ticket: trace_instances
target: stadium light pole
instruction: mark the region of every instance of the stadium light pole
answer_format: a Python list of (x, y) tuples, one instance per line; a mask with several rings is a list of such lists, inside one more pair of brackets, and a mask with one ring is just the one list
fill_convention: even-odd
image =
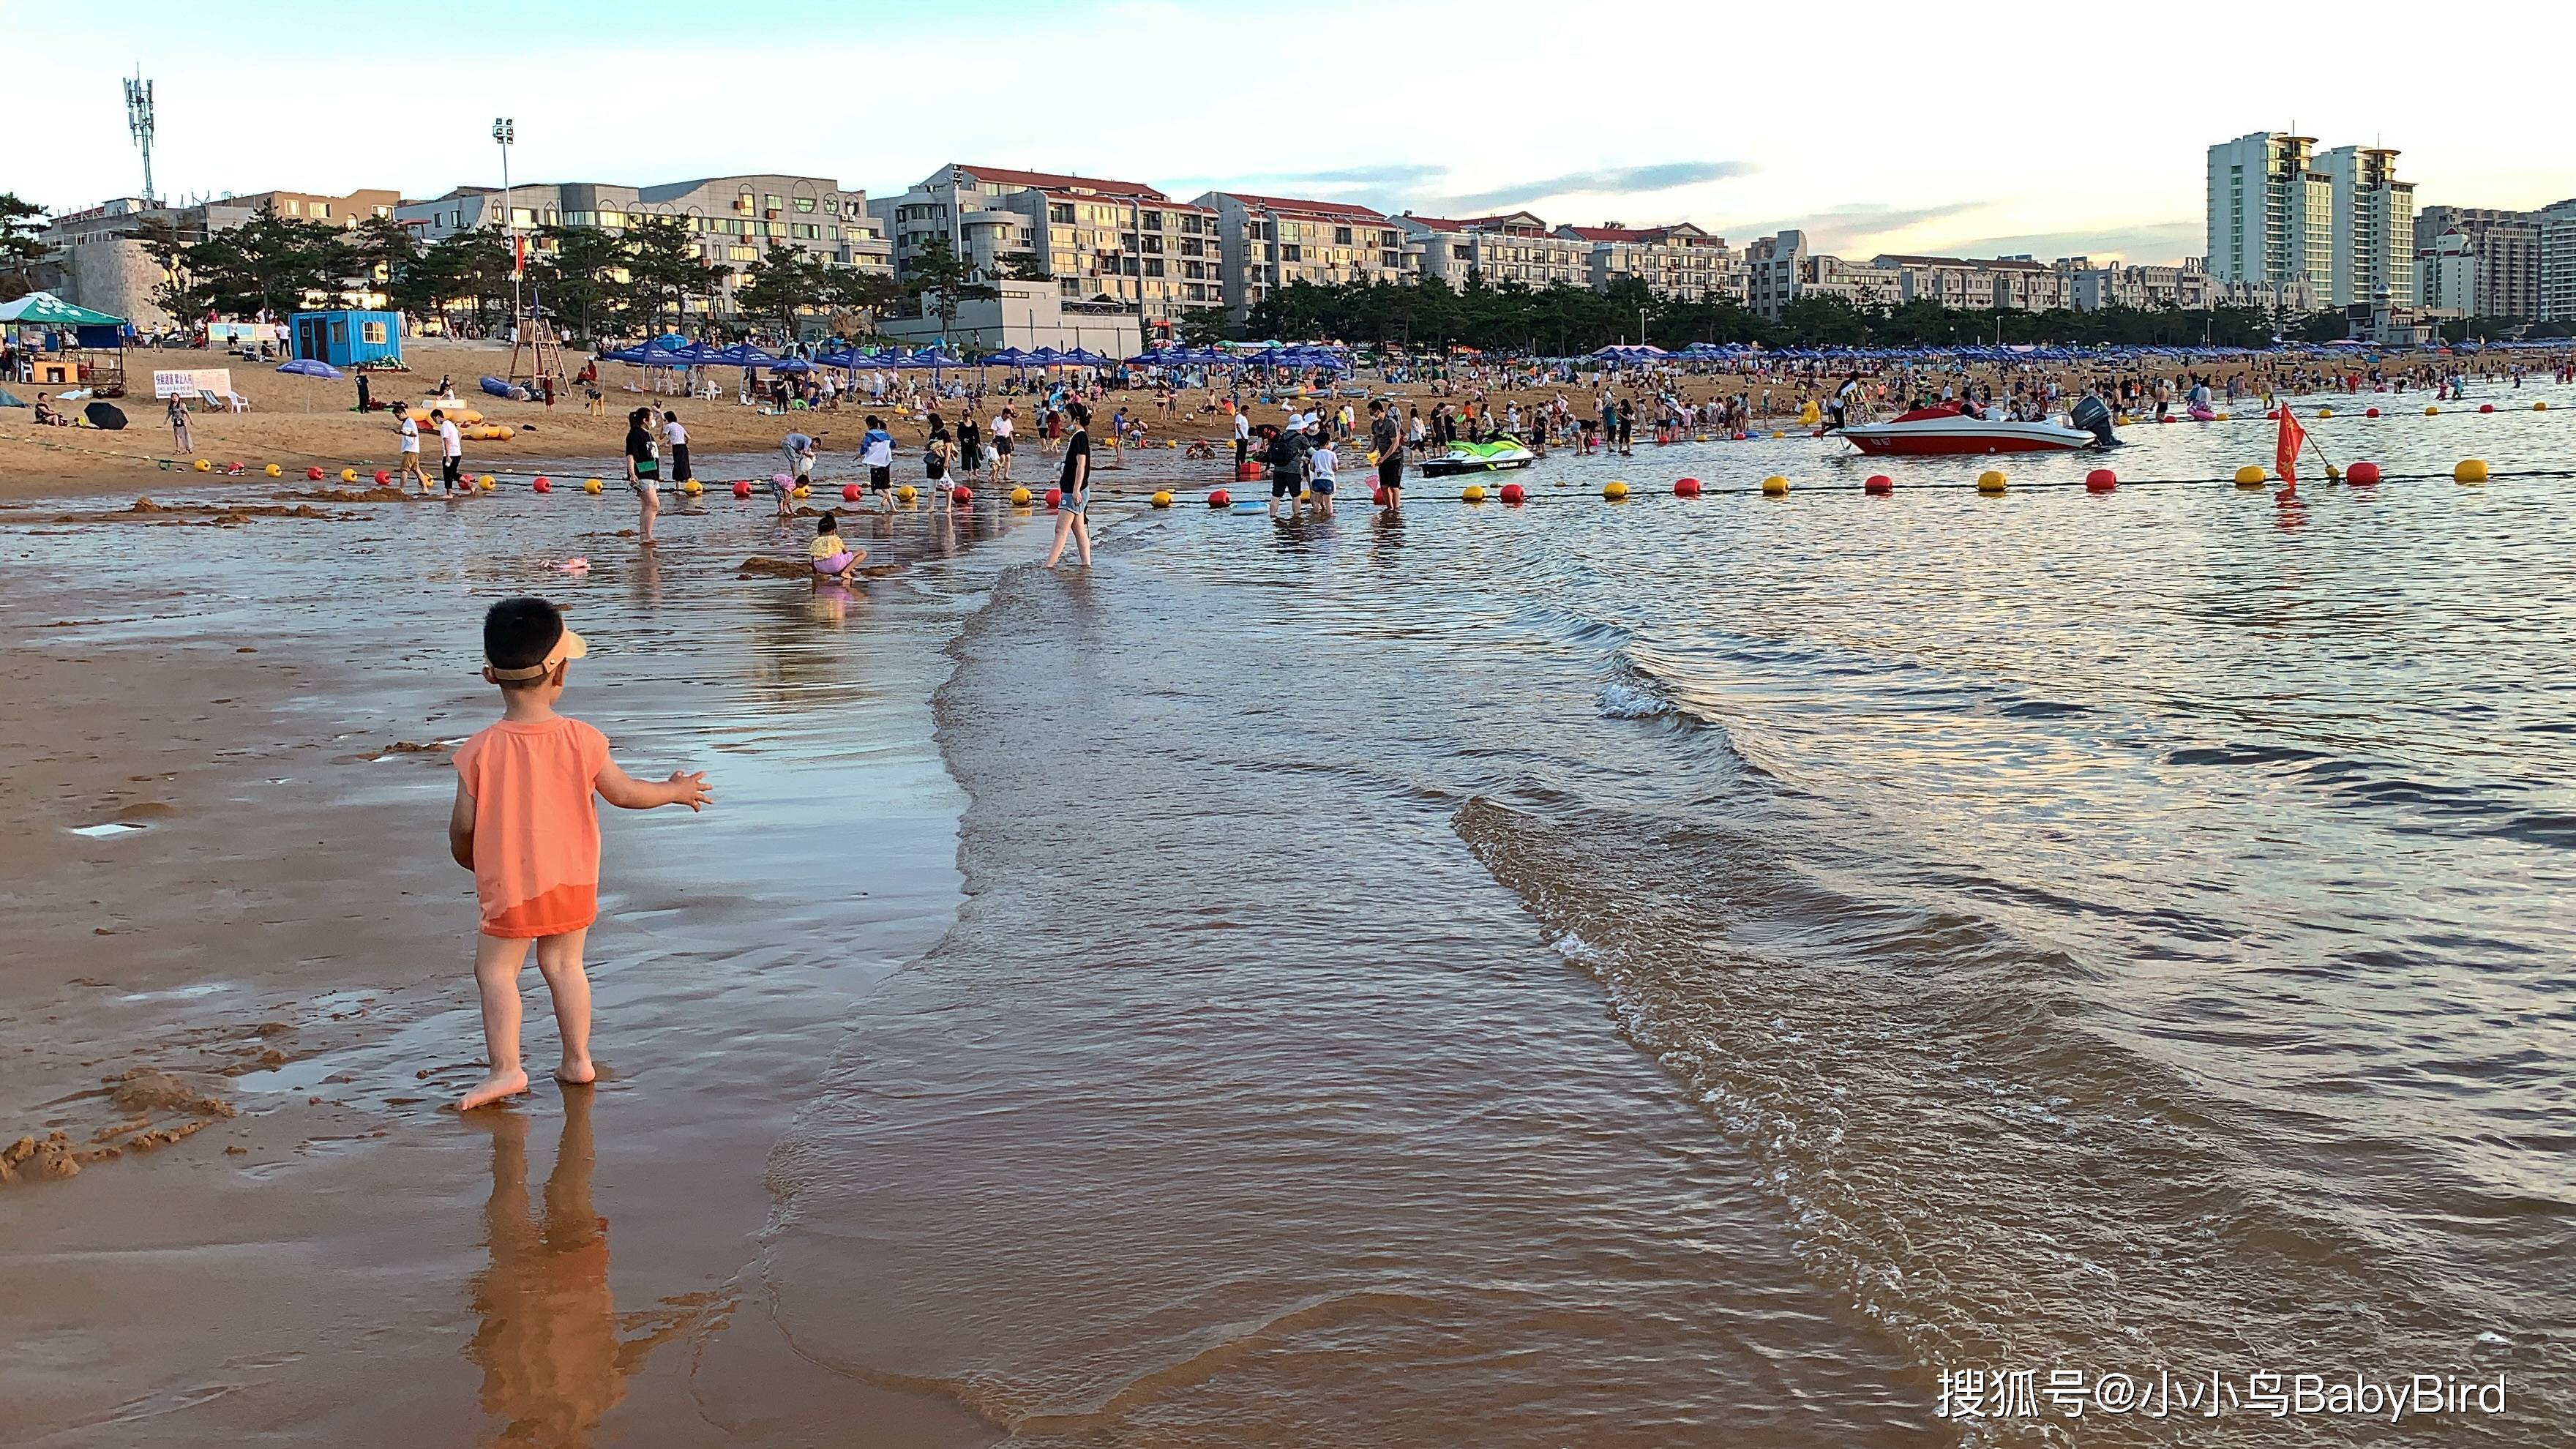
[(509, 171), (509, 151), (515, 140), (515, 124), (513, 118), (499, 117), (493, 123), (491, 136), (500, 148), (504, 188), (504, 202), (502, 211), (505, 233), (505, 244), (509, 245), (512, 265), (513, 299), (512, 328), (514, 332), (519, 324), (521, 306), (520, 293), (521, 271), (515, 233), (515, 220)]

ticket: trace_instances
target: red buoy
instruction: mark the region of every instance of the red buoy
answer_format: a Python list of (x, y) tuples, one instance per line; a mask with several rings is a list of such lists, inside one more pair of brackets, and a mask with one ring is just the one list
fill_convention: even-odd
[(2371, 485), (2381, 481), (2382, 471), (2380, 465), (2375, 462), (2365, 461), (2352, 464), (2345, 474), (2345, 479), (2348, 483), (2358, 485)]
[(2159, 424), (2169, 424), (2181, 421), (2178, 417), (2171, 415), (2168, 415), (2157, 418)]
[(1893, 479), (1886, 475), (1871, 475), (1864, 482), (1864, 492), (1869, 495), (1884, 496), (1892, 494), (1893, 488)]
[(1702, 488), (1700, 481), (1692, 477), (1685, 477), (1676, 481), (1673, 487), (1674, 496), (1681, 498), (1695, 498), (1701, 496)]
[(1207, 498), (1207, 505), (1213, 509), (1222, 509), (1229, 508), (1233, 502), (1227, 490), (1218, 489), (1211, 491)]
[(1518, 483), (1508, 483), (1501, 486), (1499, 493), (1499, 501), (1508, 506), (1516, 506), (1524, 503), (1526, 495), (1523, 486)]
[(952, 489), (951, 497), (952, 505), (960, 505), (971, 504), (974, 495), (970, 487), (959, 485)]
[(532, 483), (533, 492), (542, 493), (550, 493), (552, 485), (550, 479), (544, 476), (537, 476)]
[(385, 470), (377, 470), (373, 475), (374, 482), (379, 486), (386, 486), (391, 480), (391, 474)]
[(732, 495), (738, 499), (744, 499), (751, 496), (752, 489), (749, 481), (737, 479), (731, 486)]
[(846, 502), (858, 502), (861, 498), (861, 487), (853, 482), (843, 485), (842, 496)]
[(1062, 498), (1062, 492), (1060, 488), (1049, 488), (1044, 496), (1044, 503), (1050, 509), (1056, 509), (1060, 507)]
[(321, 481), (325, 476), (323, 470), (317, 466), (309, 466), (306, 475), (309, 481)]
[(1373, 487), (1372, 500), (1374, 505), (1382, 507), (1388, 503), (1388, 492), (1383, 486)]
[(2483, 414), (2492, 414), (2495, 410), (2494, 405), (2490, 403), (2480, 405), (2479, 411)]
[(2085, 483), (2088, 492), (2105, 493), (2115, 490), (2117, 484), (2116, 474), (2112, 470), (2105, 468), (2092, 469), (2086, 476)]
[(2366, 410), (2365, 414), (2366, 418), (2377, 418), (2381, 416), (2380, 410), (2375, 407), (2371, 407)]

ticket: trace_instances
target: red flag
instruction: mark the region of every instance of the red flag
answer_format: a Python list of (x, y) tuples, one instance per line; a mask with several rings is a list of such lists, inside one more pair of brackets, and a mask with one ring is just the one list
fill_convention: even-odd
[(526, 239), (523, 235), (513, 232), (512, 237), (514, 275), (524, 275), (526, 254)]
[(2284, 403), (2279, 410), (2279, 428), (2276, 452), (2276, 471), (2286, 486), (2295, 486), (2297, 460), (2305, 439), (2304, 432), (2294, 417), (2288, 405)]

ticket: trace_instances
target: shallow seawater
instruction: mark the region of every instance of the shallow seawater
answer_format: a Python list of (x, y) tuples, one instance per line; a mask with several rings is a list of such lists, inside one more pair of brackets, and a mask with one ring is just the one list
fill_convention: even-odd
[[(867, 1018), (781, 1153), (770, 1275), (802, 1350), (852, 1371), (935, 1389), (1032, 1442), (1914, 1443), (2164, 1440), (2218, 1399), (2222, 1443), (2553, 1443), (2568, 1436), (2576, 1183), (2567, 1148), (2576, 615), (2563, 477), (2304, 485), (2298, 506), (2218, 482), (2080, 490), (2090, 459), (2006, 460), (2014, 492), (1977, 496), (1978, 460), (1864, 464), (1801, 437), (1542, 462), (1528, 508), (1462, 507), (1425, 482), (1398, 525), (1353, 508), (1330, 524), (1183, 508), (1129, 528), (1089, 579), (1010, 573), (954, 645), (940, 743), (966, 792), (961, 923)], [(2506, 470), (2576, 467), (2576, 395), (2496, 389), (2503, 410), (2398, 416), (2311, 423), (2330, 456), (2425, 475), (2473, 453)], [(2270, 1415), (2262, 1374), (2507, 1380), (2504, 1412)], [(2130, 479), (2220, 479), (2273, 451), (2268, 423), (2135, 428), (2112, 464)], [(1944, 1421), (1945, 1373), (2032, 1373), (2032, 1413)], [(2163, 1399), (2065, 1417), (2108, 1374)], [(1688, 504), (1662, 495), (1684, 473), (1726, 493)], [(1740, 494), (1771, 471), (1799, 484), (1787, 500)], [(1870, 471), (1898, 477), (1894, 498), (1859, 496)]]
[[(2576, 467), (2576, 392), (2493, 389), (2497, 415), (2350, 398), (2310, 429), (2332, 457), (2426, 475), (2483, 455), (2494, 482), (2303, 483), (2298, 506), (2214, 481), (2273, 451), (2265, 423), (2131, 428), (2113, 495), (2074, 487), (2095, 459), (2008, 460), (2005, 497), (1968, 487), (1983, 460), (1867, 464), (1800, 437), (1544, 461), (1526, 508), (1466, 507), (1423, 481), (1398, 524), (1353, 505), (1331, 524), (1185, 506), (1118, 522), (1089, 575), (1025, 568), (1036, 535), (989, 507), (943, 536), (910, 515), (883, 541), (910, 566), (855, 592), (733, 575), (743, 556), (802, 546), (729, 498), (669, 520), (666, 558), (637, 559), (620, 497), (354, 509), (336, 521), (22, 534), (10, 561), (45, 570), (82, 647), (233, 636), (327, 652), (354, 611), (432, 740), (470, 691), (471, 599), (538, 587), (602, 641), (596, 706), (646, 758), (716, 756), (728, 817), (647, 866), (633, 907), (710, 957), (868, 951), (848, 890), (901, 885), (912, 936), (948, 862), (883, 860), (833, 793), (907, 728), (932, 677), (938, 750), (967, 801), (955, 852), (965, 898), (943, 940), (851, 1001), (828, 1069), (767, 1157), (775, 1210), (749, 1277), (798, 1360), (876, 1389), (953, 1401), (989, 1432), (1036, 1444), (2561, 1444), (2576, 1436), (2576, 1167), (2570, 1167), (2576, 618), (2565, 479), (2508, 474)], [(2243, 1402), (2259, 1374), (2507, 1380), (2509, 1404), (2383, 1422)], [(1945, 1374), (2033, 1374), (2027, 1415), (1944, 1418)], [(2166, 1399), (2072, 1420), (2056, 1373), (2155, 1386)], [(688, 1398), (739, 1402), (738, 1328), (711, 1332)], [(651, 1272), (642, 1212), (607, 1203), (623, 1273)], [(316, 689), (297, 709), (361, 715), (350, 749), (383, 745), (387, 720)], [(720, 1042), (685, 1062), (693, 1091), (733, 1092)], [(734, 1442), (797, 1442), (789, 1419), (740, 1416)]]

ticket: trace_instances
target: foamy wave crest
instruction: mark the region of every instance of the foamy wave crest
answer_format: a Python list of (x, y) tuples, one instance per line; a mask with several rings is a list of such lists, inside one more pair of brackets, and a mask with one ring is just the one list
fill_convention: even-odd
[(1675, 713), (1672, 704), (1656, 689), (1634, 678), (1620, 678), (1603, 685), (1597, 694), (1597, 703), (1602, 717), (1614, 719), (1644, 719)]

